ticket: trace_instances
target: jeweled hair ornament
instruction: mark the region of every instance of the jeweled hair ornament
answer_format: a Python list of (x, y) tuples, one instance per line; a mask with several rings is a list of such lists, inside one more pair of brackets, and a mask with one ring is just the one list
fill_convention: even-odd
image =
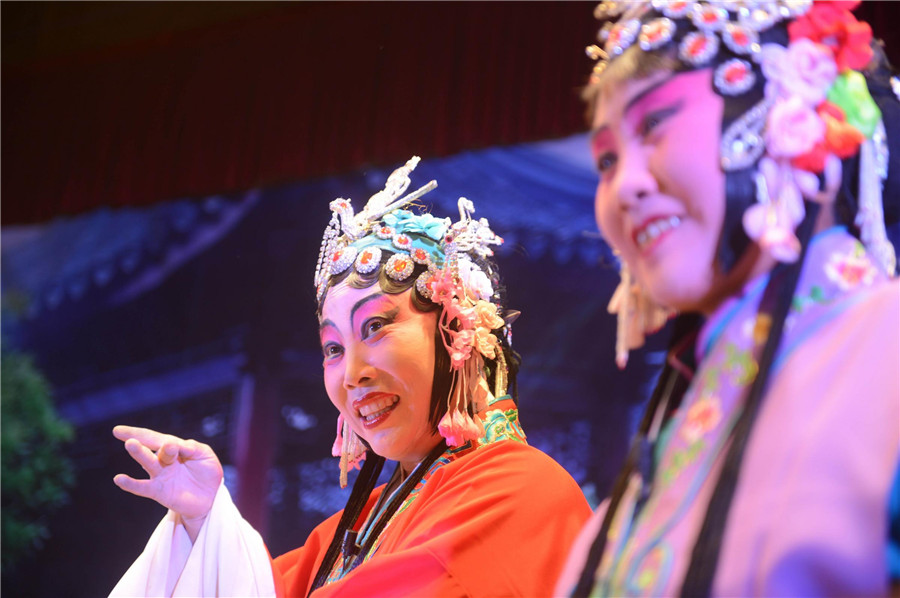
[[(594, 15), (605, 22), (598, 35), (600, 44), (587, 47), (587, 55), (596, 61), (590, 81), (597, 84), (610, 64), (626, 52), (670, 51), (686, 69), (713, 67), (714, 89), (726, 99), (748, 92), (762, 76), (765, 96), (723, 131), (720, 147), (720, 164), (725, 173), (756, 166), (757, 202), (744, 212), (742, 221), (745, 234), (778, 262), (796, 262), (801, 250), (795, 230), (805, 215), (804, 198), (821, 203), (833, 201), (835, 196), (818, 192), (818, 175), (822, 175), (828, 188), (841, 178), (841, 160), (860, 154), (859, 210), (856, 219), (861, 239), (888, 275), (895, 273), (896, 255), (886, 235), (882, 211), (882, 186), (887, 171), (877, 165), (887, 163), (887, 147), (880, 111), (868, 91), (865, 78), (859, 71), (872, 60), (870, 25), (857, 21), (850, 11), (859, 1), (774, 0), (770, 1), (658, 1), (646, 2), (601, 1)], [(620, 305), (634, 309), (633, 302), (614, 301), (609, 308), (620, 315), (620, 331), (629, 337), (617, 344), (617, 356), (638, 338), (637, 319), (620, 310)], [(789, 38), (788, 46), (760, 41), (762, 34), (780, 22), (786, 24)]]
[[(403, 195), (410, 185), (410, 175), (420, 160), (415, 156), (389, 176), (385, 189), (373, 195), (359, 213), (354, 212), (350, 199), (338, 198), (331, 202), (332, 218), (324, 233), (314, 279), (319, 302), (324, 299), (332, 278), (352, 268), (367, 276), (382, 267), (386, 276), (398, 282), (409, 280), (417, 264), (426, 266), (415, 281), (416, 290), (424, 297), (442, 307), (438, 323), (444, 345), (450, 357), (453, 380), (448, 398), (448, 411), (438, 424), (439, 433), (453, 446), (460, 446), (485, 434), (479, 418), (472, 416), (487, 405), (492, 397), (506, 395), (508, 370), (498, 334), (509, 336), (509, 323), (501, 317), (492, 280), (478, 262), (493, 255), (492, 247), (502, 244), (503, 239), (494, 233), (486, 219), (473, 219), (474, 205), (468, 198), (458, 198), (459, 222), (438, 218), (427, 213), (417, 214), (403, 208), (438, 186), (434, 180), (409, 195)], [(346, 467), (358, 466), (365, 453), (349, 439), (353, 432), (341, 421), (334, 447), (335, 456), (342, 456), (342, 483), (346, 483)], [(493, 389), (487, 383), (485, 360), (493, 360), (497, 364)]]

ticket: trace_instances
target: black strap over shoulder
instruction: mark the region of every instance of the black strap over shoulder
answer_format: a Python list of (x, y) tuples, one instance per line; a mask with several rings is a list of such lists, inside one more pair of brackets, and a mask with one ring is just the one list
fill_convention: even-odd
[[(652, 445), (647, 437), (658, 412), (662, 409), (661, 416), (664, 422), (677, 407), (689, 383), (689, 379), (685, 377), (685, 370), (693, 370), (693, 344), (700, 325), (700, 317), (694, 314), (682, 314), (677, 317), (673, 327), (672, 337), (673, 341), (668, 357), (644, 413), (624, 464), (614, 483), (608, 506), (599, 531), (591, 547), (572, 596), (579, 598), (585, 598), (589, 596), (596, 582), (596, 574), (605, 550), (612, 521), (624, 495), (630, 477), (644, 461), (646, 470), (648, 457), (652, 460)], [(649, 472), (642, 472), (645, 476), (645, 486), (649, 486)], [(682, 360), (682, 353), (687, 357), (687, 365)]]
[(785, 320), (790, 309), (820, 206), (816, 203), (805, 202), (806, 215), (798, 230), (798, 237), (802, 245), (801, 253), (797, 262), (788, 265), (780, 264), (774, 269), (762, 297), (757, 316), (770, 318), (769, 334), (759, 359), (758, 373), (751, 386), (744, 404), (744, 408), (732, 433), (732, 442), (708, 506), (704, 520), (693, 549), (690, 563), (680, 592), (683, 597), (707, 597), (711, 595), (712, 585), (721, 551), (721, 547), (728, 516), (741, 470), (742, 459), (765, 393), (771, 366), (774, 361), (781, 340)]
[(363, 558), (357, 557), (367, 555), (387, 524), (416, 485), (420, 482), (431, 466), (447, 449), (446, 443), (442, 440), (412, 472), (395, 493), (386, 507), (367, 533), (365, 541), (353, 557), (346, 572), (349, 573), (363, 562)]
[(356, 546), (356, 533), (351, 529), (358, 520), (382, 469), (385, 459), (369, 451), (362, 469), (355, 482), (349, 499), (324, 558), (316, 574), (315, 580), (310, 589), (308, 596), (324, 585), (343, 547), (347, 546), (346, 562), (350, 568), (346, 569), (347, 574), (364, 561), (357, 556), (367, 554), (388, 522), (415, 486), (420, 482), (431, 466), (447, 449), (447, 444), (442, 439), (413, 471), (396, 492), (384, 510), (367, 533), (366, 540), (362, 546)]
[(357, 520), (369, 497), (382, 470), (385, 459), (369, 449), (360, 472), (355, 481), (349, 498), (334, 535), (317, 572), (309, 593), (309, 595), (324, 584), (340, 552), (345, 533)]

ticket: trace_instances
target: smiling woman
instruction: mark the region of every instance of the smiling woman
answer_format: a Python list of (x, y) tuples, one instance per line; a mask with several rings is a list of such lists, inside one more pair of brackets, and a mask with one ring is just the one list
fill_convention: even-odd
[[(501, 243), (484, 219), (474, 220), (472, 203), (460, 198), (460, 220), (456, 223), (403, 209), (434, 186), (434, 182), (404, 197), (417, 157), (390, 175), (386, 186), (357, 214), (348, 199), (331, 202), (333, 217), (324, 235), (315, 278), (326, 391), (339, 413), (334, 453), (338, 457), (342, 487), (351, 468), (360, 467), (345, 509), (319, 525), (302, 546), (271, 561), (260, 537), (238, 514), (222, 482), (222, 467), (208, 446), (147, 430), (118, 426), (113, 432), (151, 477), (141, 481), (119, 474), (114, 481), (127, 491), (156, 500), (171, 510), (145, 549), (113, 591), (116, 596), (205, 595), (528, 596), (550, 595), (566, 553), (549, 547), (568, 546), (591, 512), (576, 482), (550, 458), (527, 444), (518, 416), (515, 386), (518, 359), (509, 346), (509, 326), (517, 313), (504, 311), (491, 246)], [(387, 485), (374, 487), (386, 459), (398, 463)]]
[(343, 418), (376, 454), (400, 463), (407, 475), (423, 459), (439, 440), (435, 425), (429, 421), (437, 321), (437, 312), (420, 312), (412, 305), (411, 290), (391, 295), (374, 288), (354, 289), (344, 282), (331, 289), (323, 307), (321, 334), (324, 357), (325, 383), (328, 394)]
[(897, 219), (899, 82), (871, 42), (871, 29), (849, 12), (858, 2), (750, 1), (601, 2), (594, 14), (605, 22), (590, 54), (598, 61), (586, 95), (592, 104), (592, 147), (600, 175), (594, 210), (604, 236), (620, 255), (622, 281), (608, 307), (618, 315), (617, 362), (624, 368), (629, 351), (673, 315), (673, 338), (665, 364), (611, 496), (601, 506), (574, 550), (558, 593), (577, 596), (884, 596), (900, 571), (888, 531), (897, 539), (897, 500), (888, 508), (892, 484), (900, 492), (897, 468), (900, 389), (896, 372), (900, 349), (900, 285), (895, 277), (896, 257), (884, 227)]

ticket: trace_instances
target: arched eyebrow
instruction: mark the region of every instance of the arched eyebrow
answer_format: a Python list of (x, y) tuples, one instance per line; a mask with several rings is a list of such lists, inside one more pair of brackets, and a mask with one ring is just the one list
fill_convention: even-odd
[[(664, 78), (650, 85), (630, 98), (625, 107), (622, 117), (625, 118), (630, 111), (647, 96), (653, 93), (670, 82), (679, 73), (671, 72)], [(598, 137), (609, 129), (609, 124), (605, 123), (597, 127), (592, 128), (590, 138), (591, 145), (595, 144)]]
[[(374, 300), (379, 299), (385, 296), (384, 292), (380, 291), (359, 299), (351, 308), (350, 313), (350, 321), (352, 323), (358, 310), (367, 303)], [(329, 326), (336, 328), (337, 327), (333, 321), (329, 319), (325, 319), (320, 322), (319, 327), (320, 332), (325, 328)]]
[(380, 291), (362, 298), (356, 302), (353, 306), (350, 311), (350, 319), (353, 323), (356, 314), (359, 309), (369, 302), (383, 298), (385, 295), (385, 293)]

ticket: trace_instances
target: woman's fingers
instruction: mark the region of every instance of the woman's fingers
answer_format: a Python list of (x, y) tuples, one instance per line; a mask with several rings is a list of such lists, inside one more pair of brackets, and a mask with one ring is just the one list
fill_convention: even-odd
[(151, 450), (156, 451), (165, 443), (181, 440), (176, 437), (149, 429), (122, 425), (118, 425), (113, 428), (113, 435), (124, 442), (131, 438), (136, 439)]
[(124, 474), (117, 474), (113, 480), (116, 485), (123, 490), (138, 496), (146, 498), (154, 499), (155, 489), (151, 480), (138, 480)]
[(209, 447), (192, 439), (184, 440), (180, 445), (180, 457), (184, 460), (196, 458), (203, 455), (204, 449)]
[(168, 466), (175, 462), (179, 456), (180, 443), (168, 442), (160, 447), (156, 454), (157, 459), (162, 466)]
[(160, 461), (155, 453), (139, 441), (133, 438), (131, 438), (125, 441), (125, 447), (130, 456), (152, 477), (158, 474), (162, 467)]
[[(176, 437), (157, 433), (149, 430), (139, 429), (119, 430), (127, 426), (116, 426), (115, 434), (125, 440), (125, 448), (135, 461), (152, 477), (158, 475), (164, 467), (168, 467), (179, 461), (183, 462), (205, 457), (205, 450), (207, 446), (194, 440), (183, 440)], [(138, 433), (133, 435), (132, 430), (141, 430), (145, 432), (154, 432), (151, 434)], [(149, 439), (153, 443), (149, 445), (140, 438)]]

